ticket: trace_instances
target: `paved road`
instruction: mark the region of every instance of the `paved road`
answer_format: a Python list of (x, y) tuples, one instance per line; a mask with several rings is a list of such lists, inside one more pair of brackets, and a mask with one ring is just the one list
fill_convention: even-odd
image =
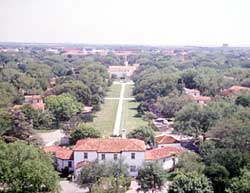
[[(118, 97), (105, 97), (105, 100), (120, 100), (120, 98)], [(123, 98), (123, 100), (129, 100), (127, 101), (131, 100), (135, 100), (135, 98), (134, 97), (130, 97), (128, 98)]]
[(45, 146), (49, 146), (52, 145), (56, 142), (60, 141), (62, 137), (66, 136), (65, 135), (63, 131), (64, 130), (54, 130), (56, 131), (51, 131), (38, 133), (38, 136), (42, 139)]
[(60, 181), (61, 190), (60, 193), (88, 193), (88, 189), (84, 188), (80, 188), (76, 183), (70, 182), (66, 180), (61, 180), (63, 181)]
[(125, 83), (121, 83), (121, 90), (119, 100), (117, 111), (116, 116), (115, 124), (113, 132), (113, 135), (117, 135), (117, 136), (119, 135), (121, 120), (122, 113), (123, 103), (124, 95), (125, 87)]

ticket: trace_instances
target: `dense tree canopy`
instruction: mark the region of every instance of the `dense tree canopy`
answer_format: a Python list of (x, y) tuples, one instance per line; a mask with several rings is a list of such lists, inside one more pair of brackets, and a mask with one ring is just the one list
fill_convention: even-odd
[(191, 193), (213, 193), (213, 189), (209, 180), (205, 175), (196, 173), (197, 172), (194, 172), (190, 173), (181, 173), (177, 174), (169, 188), (169, 193)]
[(161, 190), (161, 189), (166, 181), (166, 174), (161, 166), (157, 163), (146, 163), (143, 168), (141, 168), (138, 172), (137, 180), (140, 186), (142, 191), (147, 192), (150, 190), (152, 191)]
[(92, 127), (87, 126), (84, 124), (79, 124), (77, 127), (72, 130), (71, 135), (72, 143), (74, 143), (78, 140), (80, 139), (91, 138), (97, 138), (101, 137), (101, 135), (100, 131)]
[(0, 183), (4, 185), (0, 187), (6, 192), (12, 193), (27, 193), (50, 192), (55, 192), (58, 188), (58, 174), (54, 170), (53, 164), (53, 160), (47, 155), (39, 149), (25, 143), (18, 141), (14, 143), (7, 144), (1, 141), (0, 142), (0, 179)]

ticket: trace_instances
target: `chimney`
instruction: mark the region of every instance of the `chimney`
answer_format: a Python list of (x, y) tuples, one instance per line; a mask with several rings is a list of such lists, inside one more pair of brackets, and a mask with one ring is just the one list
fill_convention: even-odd
[(122, 139), (126, 139), (126, 129), (122, 129)]

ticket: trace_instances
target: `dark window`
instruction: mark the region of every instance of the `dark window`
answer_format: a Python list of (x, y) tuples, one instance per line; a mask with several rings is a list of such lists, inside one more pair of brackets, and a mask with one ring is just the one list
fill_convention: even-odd
[(135, 159), (135, 153), (131, 153), (131, 159)]
[(136, 166), (130, 166), (130, 172), (136, 172)]
[(116, 154), (114, 154), (114, 160), (117, 160), (118, 159), (118, 155)]
[(101, 154), (101, 160), (105, 160), (105, 154)]
[(69, 168), (72, 167), (72, 162), (70, 161), (69, 160), (68, 165)]
[(84, 159), (88, 159), (88, 153), (84, 153)]

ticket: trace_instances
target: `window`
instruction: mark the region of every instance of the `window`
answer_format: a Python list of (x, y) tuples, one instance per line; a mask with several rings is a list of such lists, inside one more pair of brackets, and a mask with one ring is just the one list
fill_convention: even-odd
[(114, 154), (114, 160), (117, 160), (118, 159), (118, 155), (116, 154)]
[(84, 153), (84, 159), (88, 159), (88, 153)]
[(136, 172), (136, 166), (130, 166), (130, 172)]
[(135, 159), (135, 153), (131, 153), (131, 159)]
[(101, 154), (101, 160), (105, 160), (105, 154)]
[(68, 165), (69, 168), (72, 167), (72, 162), (70, 161), (69, 160)]

